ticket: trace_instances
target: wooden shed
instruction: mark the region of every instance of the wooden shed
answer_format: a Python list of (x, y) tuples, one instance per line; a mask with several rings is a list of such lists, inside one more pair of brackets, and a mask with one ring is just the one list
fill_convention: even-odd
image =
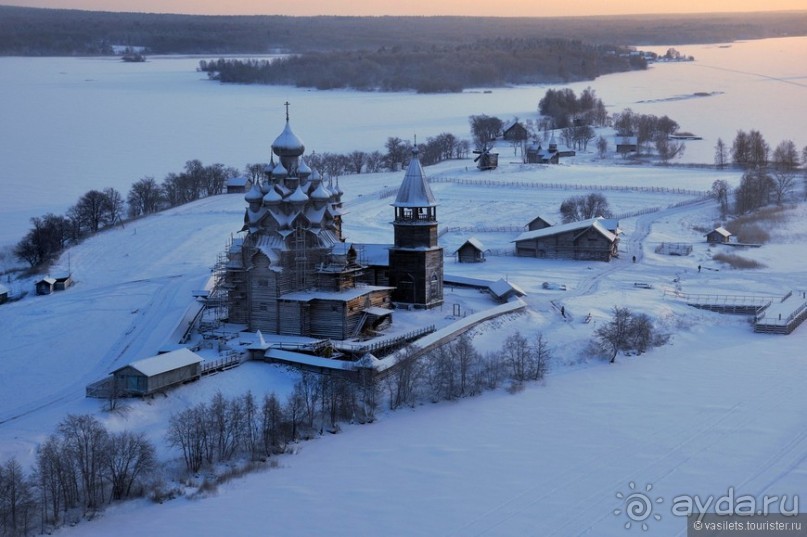
[(54, 291), (64, 291), (73, 284), (72, 276), (70, 273), (66, 275), (61, 275), (54, 278), (55, 280), (53, 288)]
[(463, 263), (476, 263), (485, 261), (485, 247), (478, 239), (471, 237), (454, 252), (458, 262)]
[(115, 384), (123, 396), (146, 396), (188, 382), (198, 380), (201, 376), (201, 364), (203, 359), (185, 347), (174, 351), (133, 362), (112, 372)]
[(45, 277), (35, 283), (36, 295), (48, 295), (53, 293), (56, 280), (51, 277)]
[(731, 240), (732, 234), (722, 226), (717, 228), (706, 234), (706, 239), (708, 243), (729, 243)]
[(2, 304), (8, 301), (9, 292), (8, 288), (7, 288), (1, 284), (0, 285), (0, 304)]

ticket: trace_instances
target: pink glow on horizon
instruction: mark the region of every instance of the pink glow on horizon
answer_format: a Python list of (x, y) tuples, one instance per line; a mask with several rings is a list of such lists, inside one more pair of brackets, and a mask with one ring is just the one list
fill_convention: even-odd
[(344, 1), (302, 0), (232, 0), (228, 2), (217, 0), (7, 0), (10, 4), (23, 6), (90, 10), (196, 14), (245, 15), (261, 14), (298, 16), (319, 15), (373, 16), (390, 15), (411, 15), (422, 16), (441, 15), (531, 17), (680, 13), (738, 12), (805, 10), (804, 0), (767, 0), (762, 10), (758, 1), (738, 0), (729, 3), (724, 0), (679, 0), (675, 3), (649, 2), (645, 0), (610, 0), (606, 2), (590, 0), (568, 0), (554, 4), (539, 3), (532, 0), (503, 0), (496, 2), (477, 0), (444, 0), (437, 2), (430, 0), (354, 0)]

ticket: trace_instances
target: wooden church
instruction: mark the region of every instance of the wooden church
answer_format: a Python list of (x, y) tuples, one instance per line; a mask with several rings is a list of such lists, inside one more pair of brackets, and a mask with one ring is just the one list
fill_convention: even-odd
[(229, 322), (247, 325), (251, 331), (344, 340), (370, 330), (380, 330), (390, 322), (393, 304), (406, 307), (431, 308), (443, 302), (443, 249), (437, 245), (436, 203), (415, 150), (395, 202), (394, 243), (389, 250), (389, 285), (369, 285), (363, 274), (368, 268), (354, 247), (345, 243), (342, 233), (342, 191), (337, 183), (324, 181), (318, 172), (309, 168), (303, 158), (305, 146), (291, 129), (287, 102), (285, 128), (272, 144), (272, 156), (263, 176), (254, 182), (245, 196), (244, 237), (233, 242), (227, 254), (224, 282)]
[(285, 128), (272, 144), (272, 159), (262, 178), (254, 183), (244, 197), (248, 204), (244, 218), (244, 240), (234, 242), (228, 254), (225, 277), (229, 322), (247, 324), (250, 329), (279, 334), (344, 339), (357, 335), (366, 329), (379, 329), (390, 319), (392, 300), (390, 287), (357, 284), (363, 268), (354, 250), (335, 247), (344, 243), (341, 226), (343, 212), (340, 186), (324, 182), (321, 176), (307, 166), (303, 158), (305, 146), (290, 127), (287, 104)]

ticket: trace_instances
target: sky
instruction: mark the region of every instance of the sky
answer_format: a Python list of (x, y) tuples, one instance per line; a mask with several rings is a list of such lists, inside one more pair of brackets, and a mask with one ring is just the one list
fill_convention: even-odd
[(570, 0), (554, 3), (536, 2), (532, 0), (501, 0), (497, 2), (486, 0), (406, 0), (236, 0), (127, 0), (13, 0), (2, 3), (31, 7), (40, 7), (114, 11), (235, 15), (274, 14), (296, 16), (319, 15), (362, 15), (366, 16), (397, 15), (522, 16), (568, 16), (670, 13), (743, 12), (760, 11), (805, 10), (804, 0), (767, 0), (762, 9), (758, 0), (678, 0), (674, 3), (642, 0)]

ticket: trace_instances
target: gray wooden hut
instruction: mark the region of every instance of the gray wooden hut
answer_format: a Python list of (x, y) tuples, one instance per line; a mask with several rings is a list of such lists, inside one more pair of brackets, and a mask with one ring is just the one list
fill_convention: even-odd
[(198, 380), (201, 376), (201, 364), (203, 359), (185, 347), (174, 351), (133, 362), (112, 372), (115, 384), (123, 396), (147, 396), (187, 382)]
[(721, 226), (720, 226), (706, 234), (706, 239), (708, 243), (729, 243), (731, 240), (732, 234), (727, 230)]
[(56, 279), (49, 277), (45, 277), (35, 283), (36, 295), (48, 295), (53, 293)]
[(68, 274), (66, 275), (61, 275), (54, 278), (55, 281), (53, 287), (54, 291), (64, 291), (73, 284), (72, 275)]
[(459, 263), (476, 263), (485, 261), (485, 246), (477, 239), (472, 237), (467, 240), (454, 252)]

